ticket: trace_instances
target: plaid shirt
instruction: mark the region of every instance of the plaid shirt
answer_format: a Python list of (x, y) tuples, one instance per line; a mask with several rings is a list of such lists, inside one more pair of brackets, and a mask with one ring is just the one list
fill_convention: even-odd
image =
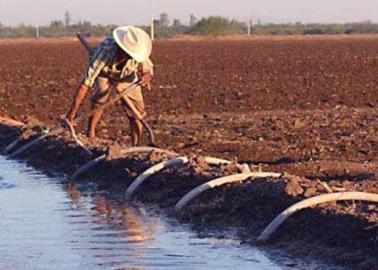
[(130, 76), (136, 76), (137, 72), (140, 68), (145, 72), (149, 72), (153, 73), (153, 63), (149, 58), (145, 63), (140, 63), (133, 59), (129, 59), (125, 64), (122, 70), (117, 69), (115, 61), (116, 61), (116, 54), (118, 46), (113, 38), (107, 38), (99, 44), (99, 46), (93, 49), (89, 54), (89, 65), (87, 69), (83, 78), (83, 82), (86, 86), (91, 87), (93, 86), (98, 76), (101, 74), (113, 80), (121, 81), (126, 78)]

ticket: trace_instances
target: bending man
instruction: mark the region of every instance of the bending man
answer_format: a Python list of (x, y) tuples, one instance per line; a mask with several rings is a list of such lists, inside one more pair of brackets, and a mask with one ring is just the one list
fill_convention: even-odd
[[(151, 90), (150, 84), (153, 74), (153, 64), (150, 58), (152, 47), (152, 43), (150, 38), (146, 32), (139, 28), (132, 26), (117, 27), (113, 32), (113, 37), (108, 38), (101, 42), (98, 47), (91, 50), (89, 60), (89, 65), (82, 80), (81, 84), (75, 95), (71, 108), (66, 117), (71, 124), (74, 124), (74, 120), (80, 106), (89, 90), (95, 85), (92, 97), (92, 114), (89, 121), (87, 137), (94, 138), (96, 127), (103, 113), (102, 105), (108, 101), (110, 94), (110, 88), (113, 86), (118, 93), (124, 91), (127, 87), (136, 82), (140, 79), (140, 85), (146, 87)], [(125, 100), (122, 100), (122, 107), (130, 121), (132, 145), (139, 145), (143, 129), (142, 123), (128, 106)], [(137, 86), (127, 94), (128, 99), (132, 101), (134, 105), (143, 117), (146, 115), (144, 102), (141, 87)]]

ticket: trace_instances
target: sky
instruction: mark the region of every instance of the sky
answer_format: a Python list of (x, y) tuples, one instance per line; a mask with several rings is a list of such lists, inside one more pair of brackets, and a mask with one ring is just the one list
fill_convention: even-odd
[(259, 20), (263, 23), (272, 22), (278, 23), (283, 22), (354, 22), (370, 20), (378, 23), (378, 0), (249, 0), (189, 0), (185, 1), (177, 0), (61, 0), (0, 0), (0, 22), (5, 25), (17, 25), (21, 23), (36, 25), (45, 25), (54, 20), (62, 20), (66, 11), (70, 12), (73, 23), (84, 19), (93, 23), (118, 24), (148, 24), (150, 16), (150, 2), (154, 1), (154, 17), (158, 17), (160, 13), (167, 12), (171, 19), (176, 18), (184, 22), (188, 22), (190, 14), (195, 14), (197, 18), (205, 17), (211, 15), (219, 15), (243, 21), (251, 18), (255, 21)]

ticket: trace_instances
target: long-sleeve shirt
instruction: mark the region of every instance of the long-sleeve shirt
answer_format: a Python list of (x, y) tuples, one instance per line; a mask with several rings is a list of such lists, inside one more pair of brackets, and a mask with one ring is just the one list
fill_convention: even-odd
[(93, 86), (98, 76), (103, 76), (107, 77), (112, 80), (122, 81), (126, 79), (131, 76), (137, 76), (137, 73), (140, 69), (144, 72), (148, 72), (153, 73), (153, 62), (149, 59), (141, 64), (135, 60), (131, 58), (127, 60), (122, 69), (118, 69), (116, 61), (117, 56), (117, 52), (118, 46), (113, 38), (107, 38), (99, 44), (100, 45), (92, 50), (89, 55), (89, 65), (83, 77), (83, 82), (86, 86), (91, 87)]

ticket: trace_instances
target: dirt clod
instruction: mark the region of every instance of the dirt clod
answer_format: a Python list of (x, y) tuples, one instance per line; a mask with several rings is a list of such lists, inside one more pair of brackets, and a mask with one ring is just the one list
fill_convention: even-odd
[(106, 157), (107, 161), (110, 161), (120, 159), (124, 157), (124, 155), (122, 153), (122, 149), (121, 145), (117, 144), (113, 144), (109, 146), (107, 150), (107, 153)]
[(301, 186), (296, 177), (290, 177), (290, 178), (287, 182), (285, 189), (285, 192), (289, 195), (295, 197), (296, 197), (303, 194), (304, 190)]

